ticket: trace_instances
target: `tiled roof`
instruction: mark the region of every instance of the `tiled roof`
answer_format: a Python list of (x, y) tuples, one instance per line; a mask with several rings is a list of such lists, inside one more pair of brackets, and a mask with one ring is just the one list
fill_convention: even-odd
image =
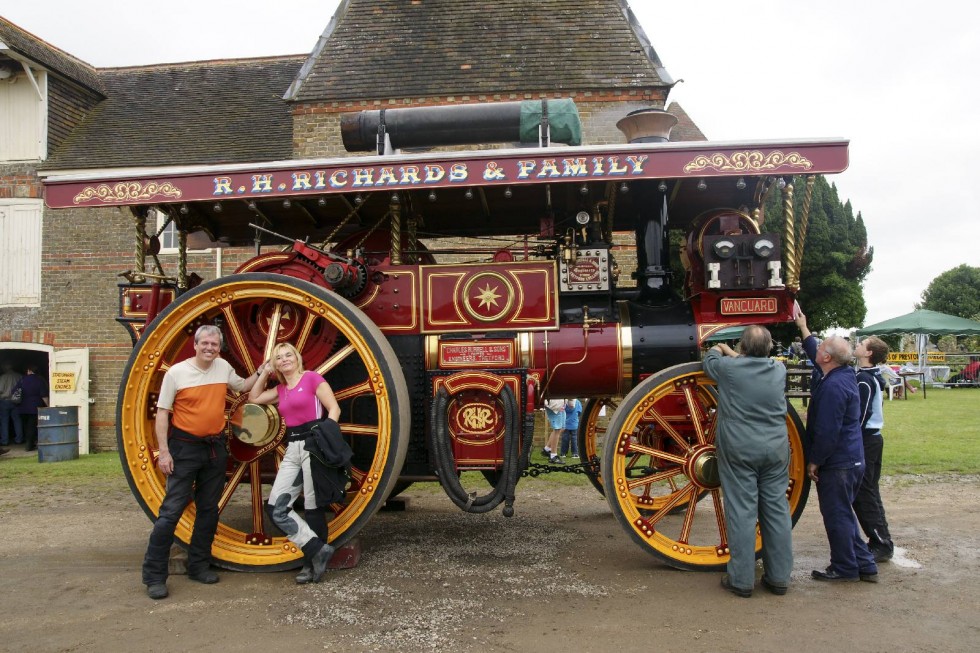
[(296, 75), (305, 56), (184, 63), (98, 70), (105, 84), (107, 96), (44, 165), (45, 169), (203, 164), (288, 159), (292, 157), (292, 118), (289, 105), (282, 99), (282, 94)]
[(488, 94), (518, 90), (567, 92), (572, 90), (652, 88), (674, 84), (624, 0), (402, 0), (343, 0), (287, 98), (303, 102), (384, 98), (405, 98), (443, 95), (450, 91), (455, 95)]
[(670, 138), (670, 142), (693, 141), (707, 141), (708, 139), (705, 135), (689, 116), (679, 103), (673, 102), (665, 110), (676, 117), (678, 121), (671, 131)]
[(104, 95), (105, 89), (95, 69), (90, 65), (51, 45), (0, 16), (0, 41), (12, 50), (28, 59), (62, 75), (88, 88)]

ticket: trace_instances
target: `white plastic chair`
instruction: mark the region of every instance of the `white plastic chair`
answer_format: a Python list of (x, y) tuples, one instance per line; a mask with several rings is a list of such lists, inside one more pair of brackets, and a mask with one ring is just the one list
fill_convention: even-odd
[(894, 393), (898, 390), (902, 388), (904, 381), (900, 379), (898, 383), (888, 383), (887, 388), (890, 401), (894, 399)]

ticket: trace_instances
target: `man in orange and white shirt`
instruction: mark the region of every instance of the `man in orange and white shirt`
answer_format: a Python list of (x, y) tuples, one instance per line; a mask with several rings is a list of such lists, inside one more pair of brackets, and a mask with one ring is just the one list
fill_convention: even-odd
[(190, 579), (207, 584), (218, 583), (218, 576), (210, 567), (212, 545), (218, 522), (218, 502), (225, 483), (227, 452), (224, 441), (225, 401), (228, 387), (237, 392), (248, 392), (257, 380), (254, 374), (245, 379), (239, 376), (228, 362), (219, 357), (222, 341), (221, 331), (213, 325), (204, 325), (197, 329), (194, 338), (195, 356), (175, 364), (165, 374), (158, 399), (155, 431), (159, 449), (158, 467), (167, 477), (167, 490), (149, 541), (142, 568), (142, 578), (150, 598), (161, 599), (167, 596), (168, 560), (177, 524), (191, 497), (196, 503), (196, 515), (188, 554), (187, 571)]

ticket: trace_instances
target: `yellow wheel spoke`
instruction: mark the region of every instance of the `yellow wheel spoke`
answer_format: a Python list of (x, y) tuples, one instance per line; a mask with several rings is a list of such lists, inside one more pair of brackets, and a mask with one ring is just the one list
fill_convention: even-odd
[(692, 485), (688, 494), (689, 498), (685, 512), (682, 527), (678, 537), (678, 541), (686, 544), (690, 542), (691, 531), (693, 526), (698, 503), (696, 494), (697, 494), (696, 488)]
[(670, 480), (672, 483), (675, 476), (682, 473), (681, 467), (675, 467), (670, 469), (658, 472), (636, 479), (631, 480), (627, 484), (627, 488), (632, 489), (638, 488), (643, 486), (647, 486), (648, 490), (650, 485), (661, 481)]
[(227, 482), (224, 488), (218, 503), (219, 512), (224, 510), (238, 486), (247, 468), (247, 464), (241, 463), (235, 470)]
[(338, 402), (344, 401), (356, 397), (369, 395), (373, 393), (372, 387), (370, 381), (364, 381), (362, 383), (339, 390), (335, 390), (334, 394)]
[(228, 333), (226, 340), (229, 347), (234, 347), (234, 351), (237, 357), (246, 367), (249, 374), (254, 372), (255, 367), (248, 353), (248, 346), (246, 345), (245, 338), (237, 317), (231, 305), (225, 304), (221, 309), (225, 319), (225, 323), (224, 327)]
[(690, 447), (690, 446), (686, 439), (678, 433), (674, 427), (669, 423), (665, 417), (655, 410), (652, 412), (652, 417), (658, 426), (660, 426), (669, 437), (676, 442), (679, 447), (686, 452)]
[(251, 505), (253, 528), (253, 532), (258, 533), (264, 532), (264, 505), (262, 491), (262, 484), (260, 466), (260, 460), (255, 460), (249, 464), (251, 499)]
[(683, 465), (686, 461), (686, 457), (682, 455), (676, 455), (650, 447), (633, 443), (630, 445), (629, 450), (631, 454), (643, 454), (648, 455), (654, 458), (673, 462), (679, 465)]
[(348, 423), (343, 423), (339, 425), (342, 433), (346, 435), (371, 436), (379, 436), (379, 429), (377, 425), (356, 424)]
[(690, 499), (692, 495), (696, 492), (696, 487), (691, 483), (687, 483), (680, 491), (676, 493), (662, 506), (660, 510), (653, 515), (647, 520), (649, 525), (652, 527), (669, 515), (672, 510), (682, 504), (684, 500)]
[(303, 325), (298, 336), (294, 345), (298, 351), (302, 352), (306, 346), (311, 334), (313, 327), (318, 319), (318, 316), (310, 312), (307, 312)]
[[(263, 360), (271, 360), (273, 351), (279, 334), (280, 327), (283, 311), (283, 303), (277, 302), (269, 319), (268, 324), (267, 337), (264, 349)], [(254, 368), (248, 371), (253, 372)]]
[(326, 376), (329, 371), (333, 369), (342, 362), (349, 356), (355, 352), (353, 345), (347, 345), (317, 367), (315, 371), (322, 376)]
[(706, 441), (706, 435), (703, 426), (701, 405), (694, 395), (694, 389), (689, 385), (684, 385), (683, 392), (690, 416), (691, 423), (694, 429), (698, 444), (704, 444)]
[(726, 549), (728, 545), (727, 540), (727, 530), (724, 518), (723, 504), (720, 491), (716, 489), (711, 491), (712, 498), (716, 520), (716, 524), (718, 529), (720, 546), (722, 549)]

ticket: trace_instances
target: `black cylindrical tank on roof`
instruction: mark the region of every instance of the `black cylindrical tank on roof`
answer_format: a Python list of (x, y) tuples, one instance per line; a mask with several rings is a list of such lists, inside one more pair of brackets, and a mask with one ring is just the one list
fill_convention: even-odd
[(572, 145), (581, 145), (581, 125), (576, 105), (571, 99), (557, 99), (392, 109), (370, 110), (347, 114), (341, 116), (341, 134), (347, 152), (374, 151), (377, 147), (379, 127), (383, 123), (392, 148), (401, 149), (492, 143), (511, 143), (534, 144), (539, 143), (538, 126), (546, 114), (550, 129), (550, 141)]

